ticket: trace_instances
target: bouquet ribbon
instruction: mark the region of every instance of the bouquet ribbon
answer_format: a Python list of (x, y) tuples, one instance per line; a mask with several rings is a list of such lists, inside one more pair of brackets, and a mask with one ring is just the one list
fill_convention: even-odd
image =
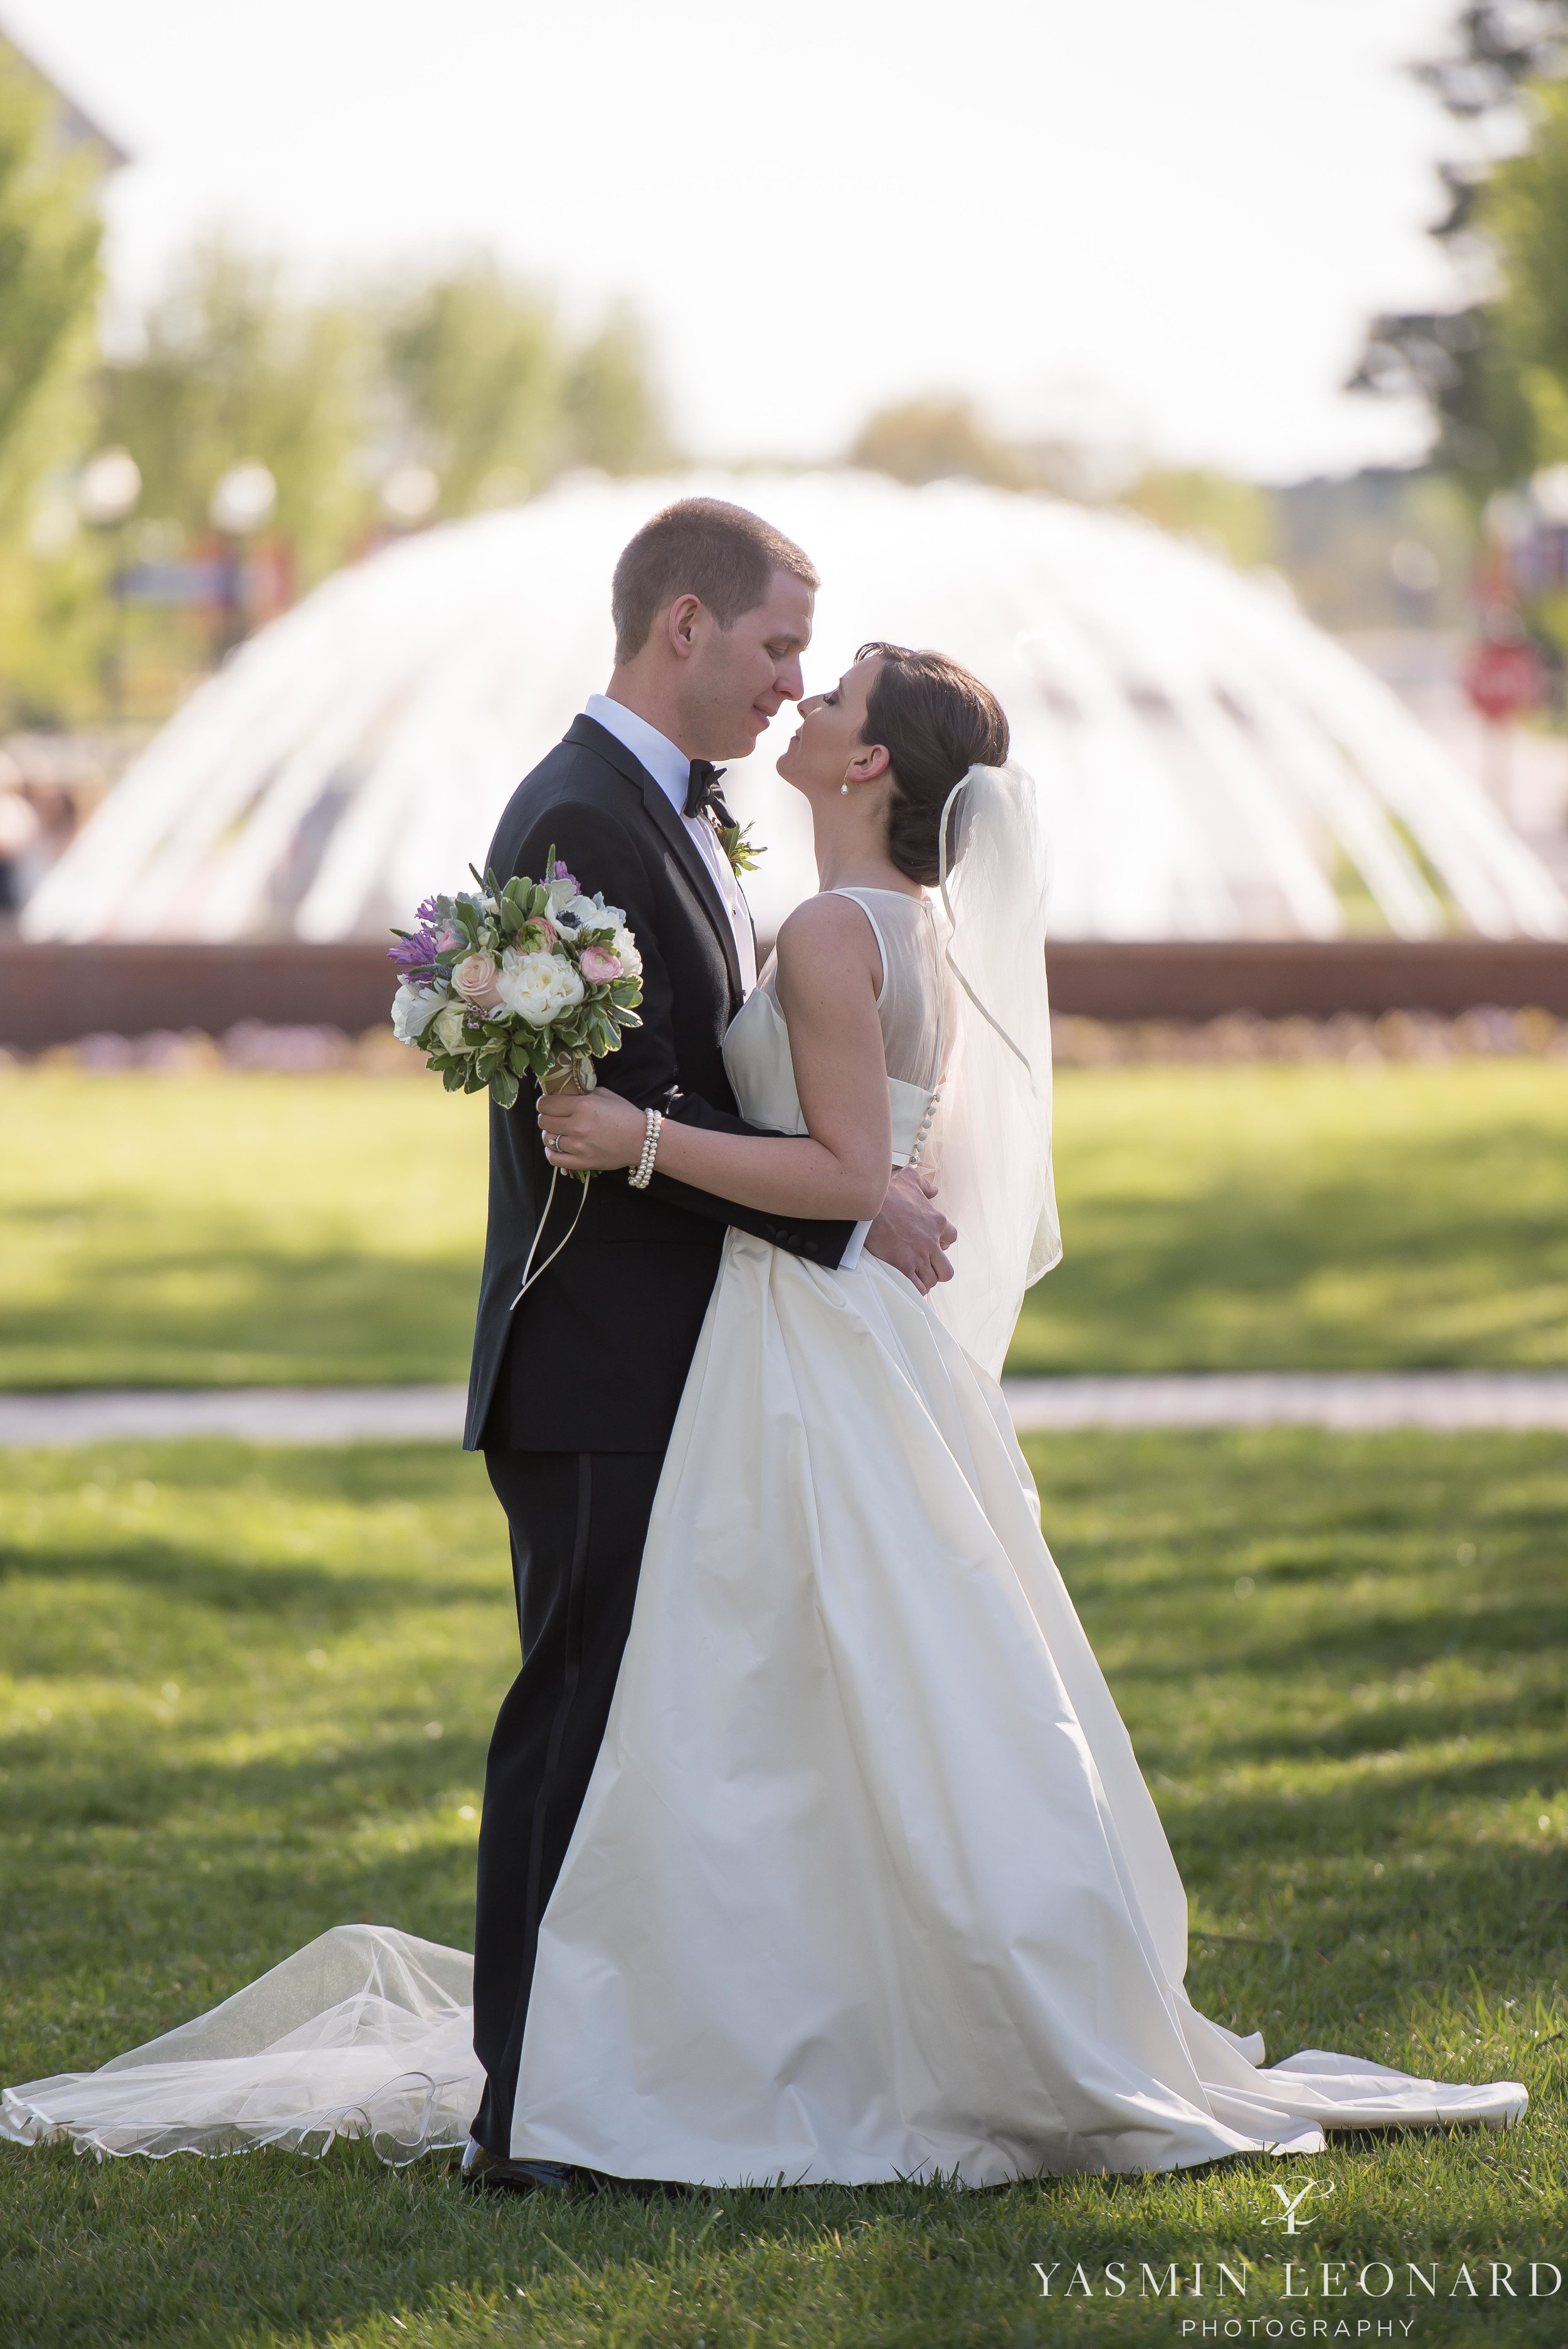
[[(586, 1172), (571, 1177), (581, 1185), (578, 1206), (565, 1235), (536, 1270), (533, 1260), (549, 1218), (561, 1170), (553, 1165), (545, 1202), (524, 1267), (522, 1280), (508, 1311), (514, 1310), (525, 1293), (562, 1252), (576, 1230), (587, 1197), (589, 1176)], [(587, 1092), (597, 1088), (597, 1077), (591, 1058), (568, 1054), (552, 1062), (541, 1082), (541, 1097), (570, 1092)]]

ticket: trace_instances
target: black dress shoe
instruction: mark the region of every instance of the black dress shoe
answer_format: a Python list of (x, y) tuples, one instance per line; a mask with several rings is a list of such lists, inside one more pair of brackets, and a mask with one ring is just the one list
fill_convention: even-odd
[(583, 2167), (535, 2158), (500, 2159), (470, 2137), (458, 2169), (462, 2183), (473, 2189), (508, 2191), (521, 2194), (622, 2192), (640, 2200), (678, 2199), (689, 2197), (695, 2189), (685, 2182), (642, 2178), (623, 2178)]
[(470, 2137), (459, 2167), (461, 2183), (475, 2190), (559, 2194), (593, 2190), (598, 2183), (594, 2174), (566, 2164), (539, 2159), (511, 2160), (496, 2157)]

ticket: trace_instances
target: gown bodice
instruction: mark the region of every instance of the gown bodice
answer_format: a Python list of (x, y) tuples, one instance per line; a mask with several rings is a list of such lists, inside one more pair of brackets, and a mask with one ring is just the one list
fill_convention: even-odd
[[(944, 1061), (954, 1030), (935, 912), (930, 900), (879, 889), (833, 891), (859, 904), (876, 937), (883, 974), (876, 1004), (883, 1039), (892, 1123), (892, 1164), (901, 1167), (930, 1158)], [(756, 988), (731, 1023), (723, 1043), (724, 1063), (741, 1114), (751, 1123), (779, 1133), (805, 1135), (808, 1132), (796, 1085), (787, 1025), (776, 996), (776, 957), (770, 957)]]

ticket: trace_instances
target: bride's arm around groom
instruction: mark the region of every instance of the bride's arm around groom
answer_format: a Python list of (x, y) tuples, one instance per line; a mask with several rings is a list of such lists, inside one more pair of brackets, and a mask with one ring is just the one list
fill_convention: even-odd
[[(507, 1112), (490, 1105), (490, 1208), (465, 1444), (480, 1449), (510, 1526), (524, 1667), (501, 1706), (487, 1767), (476, 1923), (475, 2042), (489, 2081), (474, 2135), (490, 2157), (504, 2160), (538, 1930), (591, 1775), (615, 1683), (660, 1469), (731, 1225), (823, 1266), (840, 1266), (858, 1234), (855, 1223), (748, 1207), (657, 1174), (645, 1189), (613, 1173), (593, 1180), (572, 1239), (513, 1309), (535, 1233), (542, 1260), (565, 1235), (581, 1197), (576, 1184), (552, 1176), (531, 1097)], [(642, 1025), (600, 1069), (601, 1081), (634, 1107), (716, 1133), (746, 1134), (723, 1061), (724, 1035), (757, 978), (755, 933), (714, 818), (715, 761), (748, 755), (783, 703), (799, 699), (818, 575), (802, 552), (754, 515), (715, 501), (693, 500), (653, 518), (622, 553), (612, 587), (617, 657), (610, 682), (519, 787), (500, 823), (488, 860), (498, 876), (542, 873), (551, 851), (587, 891), (621, 908), (642, 959)], [(926, 1289), (944, 1275), (948, 1227), (915, 1177), (899, 1177), (867, 1243)]]

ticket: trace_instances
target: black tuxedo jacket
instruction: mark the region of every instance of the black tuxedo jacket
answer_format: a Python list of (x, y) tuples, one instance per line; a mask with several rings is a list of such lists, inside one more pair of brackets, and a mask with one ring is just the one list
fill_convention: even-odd
[[(576, 1231), (561, 1256), (511, 1310), (551, 1180), (530, 1085), (511, 1112), (490, 1103), (489, 1224), (469, 1395), (465, 1446), (531, 1451), (661, 1451), (665, 1447), (717, 1272), (726, 1226), (734, 1225), (815, 1262), (837, 1266), (854, 1226), (769, 1216), (707, 1195), (656, 1174), (645, 1193), (632, 1190), (621, 1170), (593, 1176)], [(700, 851), (652, 776), (611, 733), (583, 715), (512, 794), (489, 851), (489, 865), (502, 881), (520, 871), (540, 879), (552, 846), (585, 890), (624, 908), (643, 960), (642, 1024), (599, 1067), (600, 1081), (636, 1104), (695, 1125), (746, 1133), (723, 1066), (721, 1040), (743, 997), (740, 968), (727, 915)], [(578, 1185), (561, 1179), (538, 1257), (563, 1236), (578, 1201)]]

